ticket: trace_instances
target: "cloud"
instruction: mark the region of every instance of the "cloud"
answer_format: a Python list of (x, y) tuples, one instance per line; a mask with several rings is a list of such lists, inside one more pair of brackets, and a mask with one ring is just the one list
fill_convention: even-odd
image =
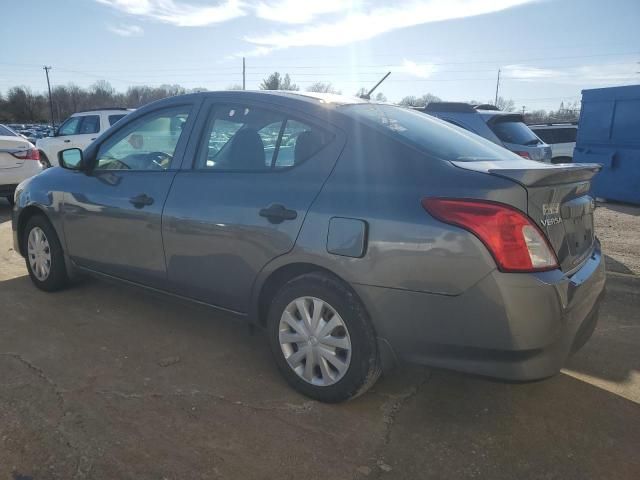
[(121, 24), (116, 26), (114, 25), (108, 25), (107, 28), (111, 32), (124, 37), (141, 36), (143, 35), (144, 31), (140, 26), (134, 25)]
[(434, 22), (462, 18), (491, 13), (528, 3), (534, 0), (494, 0), (490, 2), (483, 0), (414, 0), (404, 4), (398, 3), (391, 7), (371, 7), (366, 11), (359, 10), (350, 12), (334, 21), (316, 24), (263, 35), (253, 35), (245, 37), (246, 41), (256, 45), (278, 49), (306, 46), (341, 46), (375, 37), (381, 34), (407, 27)]
[(513, 65), (508, 65), (502, 68), (503, 71), (507, 77), (518, 80), (529, 81), (552, 78), (558, 76), (559, 72), (555, 70), (524, 65), (515, 64)]
[(417, 77), (426, 79), (430, 77), (440, 69), (436, 64), (431, 63), (419, 64), (404, 58), (402, 66), (395, 71), (408, 74)]
[(536, 82), (543, 81), (550, 83), (569, 85), (587, 86), (608, 85), (633, 79), (637, 65), (633, 62), (626, 63), (616, 63), (592, 65), (573, 66), (562, 68), (554, 68), (554, 69), (523, 65), (508, 65), (502, 68), (505, 79), (526, 82)]
[(181, 27), (193, 27), (204, 26), (224, 22), (246, 15), (243, 5), (240, 0), (224, 0), (215, 6), (194, 5), (189, 3), (179, 2), (172, 0), (96, 0), (97, 2), (131, 15), (149, 18)]
[(317, 16), (332, 13), (343, 12), (349, 10), (352, 3), (347, 0), (280, 0), (278, 1), (260, 2), (254, 7), (256, 16), (266, 20), (283, 23), (300, 24), (305, 24), (315, 19)]

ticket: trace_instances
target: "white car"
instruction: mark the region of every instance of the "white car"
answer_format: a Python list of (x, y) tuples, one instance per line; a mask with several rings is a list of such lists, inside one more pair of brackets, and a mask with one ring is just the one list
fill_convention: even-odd
[(575, 146), (578, 126), (577, 123), (549, 123), (545, 124), (528, 125), (533, 132), (546, 143), (550, 145), (552, 150), (552, 163), (571, 163), (573, 160), (573, 153)]
[(13, 205), (14, 195), (15, 189), (20, 182), (37, 174), (42, 170), (39, 153), (35, 146), (23, 137), (4, 125), (0, 125), (0, 197), (6, 197), (10, 204)]
[(84, 149), (101, 134), (126, 115), (133, 110), (121, 108), (107, 108), (75, 113), (64, 121), (56, 131), (55, 136), (38, 139), (36, 145), (43, 162), (48, 166), (59, 166), (58, 153), (63, 150), (70, 148)]

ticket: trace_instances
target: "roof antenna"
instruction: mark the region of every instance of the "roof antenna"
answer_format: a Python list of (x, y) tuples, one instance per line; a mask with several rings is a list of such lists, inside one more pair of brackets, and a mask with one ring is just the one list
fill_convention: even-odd
[(383, 77), (374, 87), (370, 90), (366, 94), (360, 95), (360, 98), (367, 100), (371, 100), (371, 95), (378, 87), (391, 73), (389, 70)]

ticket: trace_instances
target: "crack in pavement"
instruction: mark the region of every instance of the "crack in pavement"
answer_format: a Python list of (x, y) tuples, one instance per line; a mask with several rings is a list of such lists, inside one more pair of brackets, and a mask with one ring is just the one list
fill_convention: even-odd
[(373, 467), (365, 467), (367, 474), (362, 471), (357, 471), (354, 478), (360, 478), (373, 474), (372, 478), (379, 478), (381, 474), (391, 472), (391, 467), (385, 461), (384, 451), (391, 441), (391, 433), (396, 421), (397, 416), (408, 401), (417, 396), (421, 389), (432, 377), (432, 370), (426, 370), (425, 374), (421, 377), (419, 381), (413, 384), (405, 391), (399, 394), (377, 394), (388, 399), (382, 406), (383, 414), (384, 431), (382, 437), (382, 444), (377, 455), (373, 461)]
[(36, 373), (37, 376), (42, 379), (52, 387), (56, 396), (58, 400), (59, 406), (61, 410), (64, 410), (64, 399), (62, 391), (58, 387), (55, 381), (52, 380), (42, 369), (38, 367), (34, 364), (26, 359), (21, 355), (17, 353), (7, 352), (0, 352), (0, 356), (3, 356), (15, 359), (27, 367), (27, 368)]
[(155, 398), (172, 397), (185, 398), (199, 396), (207, 397), (220, 402), (257, 411), (281, 411), (299, 413), (304, 413), (308, 412), (312, 409), (315, 402), (311, 401), (307, 401), (300, 404), (296, 404), (286, 403), (282, 406), (270, 406), (256, 405), (237, 400), (233, 400), (228, 398), (223, 395), (195, 390), (188, 392), (169, 392), (165, 393), (159, 392), (137, 393), (130, 393), (114, 390), (97, 390), (93, 392), (99, 395), (114, 396), (127, 399), (138, 399)]
[[(70, 412), (65, 406), (66, 401), (63, 394), (71, 392), (59, 388), (56, 382), (50, 377), (39, 367), (25, 358), (20, 354), (12, 352), (0, 352), (0, 356), (11, 358), (19, 362), (35, 373), (37, 377), (45, 381), (52, 389), (56, 397), (60, 414), (54, 424), (54, 430), (60, 434), (64, 444), (78, 455), (75, 471), (73, 478), (84, 478), (92, 469), (93, 462), (90, 462), (87, 456), (88, 450), (75, 445), (71, 434), (64, 429), (63, 424), (66, 414)], [(89, 466), (85, 467), (87, 462), (89, 462)]]

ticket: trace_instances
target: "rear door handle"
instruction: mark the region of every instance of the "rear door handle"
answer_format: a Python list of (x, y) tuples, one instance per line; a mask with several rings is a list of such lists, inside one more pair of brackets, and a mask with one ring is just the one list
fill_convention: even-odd
[(145, 206), (149, 206), (153, 204), (154, 203), (154, 199), (145, 194), (140, 194), (129, 199), (130, 203), (134, 205), (134, 207), (138, 208), (142, 208)]
[(274, 223), (275, 224), (283, 222), (285, 220), (293, 220), (297, 218), (297, 212), (294, 210), (289, 210), (284, 206), (280, 204), (273, 204), (268, 207), (264, 208), (259, 211), (259, 215), (268, 219), (270, 223)]
[(70, 139), (66, 139), (62, 141), (64, 141), (64, 143), (70, 143), (71, 140)]

